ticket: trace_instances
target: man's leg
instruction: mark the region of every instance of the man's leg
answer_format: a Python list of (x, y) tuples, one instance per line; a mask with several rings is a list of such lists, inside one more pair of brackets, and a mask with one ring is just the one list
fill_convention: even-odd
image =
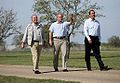
[(99, 45), (94, 45), (93, 48), (93, 52), (95, 56), (95, 58), (96, 58), (100, 68), (100, 70), (104, 69), (104, 64), (101, 58)]
[(68, 61), (67, 52), (67, 41), (66, 40), (62, 40), (61, 50), (62, 54), (62, 69), (65, 70), (67, 69), (67, 59)]
[(90, 72), (91, 68), (90, 57), (91, 48), (91, 45), (89, 44), (87, 39), (85, 39), (85, 59), (87, 68)]
[(53, 63), (55, 71), (58, 71), (58, 59), (60, 47), (60, 43), (59, 39), (54, 39), (54, 54)]
[(37, 48), (37, 56), (36, 63), (35, 67), (38, 68), (40, 55), (41, 54), (42, 46), (43, 45), (38, 45)]
[(34, 71), (38, 71), (39, 67), (38, 68), (40, 54), (41, 52), (42, 46), (40, 46), (38, 42), (34, 42), (32, 46), (31, 47), (32, 57), (33, 65), (33, 69)]

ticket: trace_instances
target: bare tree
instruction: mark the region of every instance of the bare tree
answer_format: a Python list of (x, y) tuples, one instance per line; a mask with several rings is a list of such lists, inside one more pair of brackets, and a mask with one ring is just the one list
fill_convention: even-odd
[[(72, 35), (70, 34), (74, 34), (77, 33), (73, 30), (76, 29), (80, 29), (81, 27), (82, 24), (83, 26), (84, 21), (88, 16), (88, 12), (90, 9), (99, 10), (103, 7), (100, 7), (96, 4), (98, 3), (94, 3), (92, 4), (91, 5), (90, 0), (35, 0), (35, 4), (33, 6), (34, 11), (38, 13), (40, 17), (41, 20), (39, 21), (46, 23), (45, 25), (50, 25), (51, 22), (55, 21), (56, 17), (56, 13), (60, 12), (63, 13), (64, 13), (64, 20), (68, 20), (69, 15), (73, 14), (74, 15), (76, 16), (76, 22), (74, 26), (73, 25), (71, 29), (70, 27), (68, 38)], [(101, 14), (97, 13), (97, 17), (104, 16)], [(83, 31), (82, 31), (78, 31), (76, 32), (83, 33)]]
[[(83, 25), (84, 21), (88, 16), (88, 12), (90, 9), (99, 10), (102, 8), (98, 6), (97, 3), (92, 4), (91, 5), (90, 0), (35, 0), (35, 4), (33, 6), (34, 11), (38, 13), (40, 16), (41, 22), (47, 23), (45, 24), (48, 25), (52, 22), (55, 21), (56, 18), (56, 14), (59, 12), (64, 13), (64, 20), (68, 20), (69, 15), (71, 15), (71, 14), (76, 16), (76, 21), (75, 25), (72, 26), (72, 28), (70, 28), (68, 38), (69, 45), (67, 46), (69, 47), (68, 50), (70, 50), (70, 38), (71, 34), (75, 34), (75, 32), (76, 34), (75, 29), (80, 29), (81, 25)], [(97, 12), (97, 16), (99, 17), (104, 15), (101, 14), (98, 14)], [(76, 32), (83, 33), (83, 31), (82, 31), (78, 31)]]
[(13, 12), (13, 10), (5, 10), (2, 8), (0, 8), (0, 41), (3, 41), (10, 36), (14, 34), (20, 33), (19, 32), (20, 27), (17, 27), (16, 21), (15, 17), (16, 19), (16, 13)]
[(23, 34), (18, 34), (14, 36), (12, 45), (16, 45), (14, 46), (19, 47), (20, 44), (23, 36)]
[[(92, 4), (91, 5), (89, 0), (35, 0), (35, 3), (33, 7), (34, 11), (38, 13), (40, 16), (41, 21), (46, 23), (47, 25), (50, 21), (51, 22), (55, 21), (56, 13), (60, 12), (63, 13), (64, 13), (65, 18), (63, 19), (67, 20), (69, 15), (72, 13), (73, 14), (76, 16), (76, 25), (75, 23), (73, 30), (72, 28), (71, 33), (73, 33), (73, 31), (75, 28), (79, 29), (81, 25), (82, 25), (84, 21), (88, 16), (88, 11), (91, 9), (99, 10), (102, 8), (100, 7), (96, 4), (97, 3)], [(97, 12), (97, 16), (103, 16), (102, 14), (98, 14)]]

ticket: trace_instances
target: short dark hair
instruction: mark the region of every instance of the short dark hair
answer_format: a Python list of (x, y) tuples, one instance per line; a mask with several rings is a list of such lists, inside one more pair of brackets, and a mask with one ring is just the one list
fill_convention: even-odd
[(89, 16), (92, 10), (95, 14), (95, 12), (92, 8), (90, 11), (89, 9), (89, 13), (88, 11), (89, 14)]

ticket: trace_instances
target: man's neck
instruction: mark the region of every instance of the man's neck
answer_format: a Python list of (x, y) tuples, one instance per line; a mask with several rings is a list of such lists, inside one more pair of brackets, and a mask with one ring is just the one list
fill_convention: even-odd
[(57, 21), (58, 24), (63, 22), (61, 21)]
[(91, 18), (92, 21), (96, 20), (94, 19), (96, 18)]
[(92, 21), (95, 21), (95, 18), (88, 18)]
[(32, 22), (32, 25), (37, 25), (37, 23)]

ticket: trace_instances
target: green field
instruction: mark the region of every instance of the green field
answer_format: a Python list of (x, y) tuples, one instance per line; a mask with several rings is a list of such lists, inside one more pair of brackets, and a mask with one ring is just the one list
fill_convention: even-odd
[(19, 77), (11, 76), (1, 76), (0, 74), (0, 83), (79, 83), (79, 82), (65, 81), (55, 80), (47, 79), (49, 80), (45, 79), (31, 79)]
[[(32, 58), (31, 53), (30, 51), (20, 51), (14, 52), (11, 51), (7, 52), (0, 52), (0, 64), (18, 65), (32, 65), (31, 56)], [(120, 69), (120, 51), (101, 51), (102, 58), (105, 64), (106, 65), (107, 65), (113, 69), (118, 70)], [(68, 63), (68, 67), (84, 68), (87, 66), (85, 66), (84, 55), (84, 51), (72, 51), (70, 55), (70, 57)], [(40, 62), (39, 65), (42, 66), (53, 66), (53, 56), (52, 52), (48, 51), (44, 51), (44, 53), (43, 51), (40, 58)], [(98, 65), (96, 60), (94, 56), (91, 57), (92, 68), (98, 69)], [(61, 66), (61, 54), (59, 57), (59, 66)]]

